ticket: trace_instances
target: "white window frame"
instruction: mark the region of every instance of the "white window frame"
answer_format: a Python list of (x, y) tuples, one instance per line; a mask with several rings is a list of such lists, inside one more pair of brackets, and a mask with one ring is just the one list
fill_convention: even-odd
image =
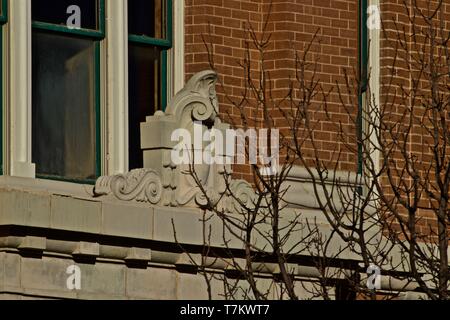
[[(107, 68), (107, 100), (108, 128), (113, 128), (113, 130), (108, 130), (108, 154), (106, 162), (107, 166), (104, 171), (108, 175), (120, 174), (129, 171), (128, 136), (128, 23), (127, 0), (107, 0), (106, 5), (107, 35), (106, 44), (108, 53)], [(184, 0), (175, 0), (173, 3), (173, 47), (169, 50), (168, 54), (167, 79), (168, 77), (167, 94), (169, 101), (184, 85)]]
[[(36, 178), (36, 167), (32, 160), (32, 58), (31, 45), (32, 33), (31, 0), (14, 0), (9, 2), (9, 20), (5, 30), (5, 66), (7, 85), (5, 92), (6, 97), (5, 164), (4, 174), (17, 177)], [(101, 44), (101, 131), (102, 175), (113, 175), (128, 172), (128, 35), (127, 0), (105, 0), (106, 37)], [(184, 86), (184, 0), (174, 0), (173, 5), (173, 47), (169, 50), (167, 71), (168, 83), (168, 101)]]
[(31, 125), (32, 115), (31, 103), (32, 81), (31, 73), (32, 67), (31, 62), (32, 58), (31, 51), (31, 0), (16, 0), (14, 1), (9, 1), (9, 22), (6, 27), (7, 45), (4, 52), (8, 63), (5, 67), (7, 71), (7, 88), (6, 92), (7, 98), (7, 115), (6, 128), (8, 133), (6, 136), (7, 141), (6, 146), (6, 162), (4, 174), (9, 174), (13, 176), (35, 178), (35, 164), (32, 163), (32, 129)]

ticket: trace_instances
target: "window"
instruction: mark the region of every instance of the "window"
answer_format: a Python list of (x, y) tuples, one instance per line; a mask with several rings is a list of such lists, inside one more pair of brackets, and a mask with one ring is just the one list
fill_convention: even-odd
[(0, 175), (2, 175), (4, 170), (3, 167), (4, 162), (3, 159), (3, 154), (4, 156), (3, 149), (4, 145), (3, 142), (3, 116), (4, 112), (3, 111), (3, 24), (6, 23), (7, 17), (7, 0), (0, 0), (0, 58), (0, 115)]
[(156, 110), (164, 110), (167, 102), (167, 52), (172, 46), (172, 0), (128, 0), (129, 60), (128, 64), (129, 82), (129, 169), (142, 168), (143, 163), (140, 139), (140, 123), (145, 122), (145, 117), (153, 115)]
[(45, 178), (78, 182), (93, 182), (100, 174), (100, 42), (105, 37), (104, 24), (104, 0), (32, 0), (32, 18), (33, 22), (32, 43), (32, 157), (36, 167), (36, 175), (41, 178)]

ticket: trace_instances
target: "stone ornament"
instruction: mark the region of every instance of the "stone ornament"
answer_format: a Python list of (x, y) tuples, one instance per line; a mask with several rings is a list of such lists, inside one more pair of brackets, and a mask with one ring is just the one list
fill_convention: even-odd
[(147, 169), (137, 169), (123, 175), (107, 176), (99, 178), (96, 183), (94, 191), (94, 196), (102, 196), (111, 194), (121, 201), (134, 201), (155, 204), (160, 203), (163, 189), (161, 180), (155, 171)]
[[(146, 122), (141, 124), (141, 142), (144, 160), (144, 168), (135, 170), (123, 175), (101, 177), (97, 181), (94, 191), (95, 196), (111, 196), (119, 200), (141, 202), (157, 205), (175, 207), (204, 208), (208, 206), (207, 199), (214, 201), (223, 211), (236, 212), (243, 212), (240, 203), (250, 207), (251, 201), (254, 197), (254, 192), (250, 184), (243, 180), (230, 180), (231, 165), (205, 164), (177, 165), (172, 162), (171, 153), (177, 142), (171, 141), (171, 137), (174, 130), (182, 128), (194, 134), (194, 123), (201, 123), (203, 132), (210, 129), (220, 130), (225, 136), (225, 131), (231, 127), (227, 124), (222, 123), (218, 116), (218, 101), (215, 88), (217, 80), (217, 73), (209, 70), (198, 73), (191, 78), (186, 85), (173, 99), (168, 106), (165, 112), (161, 111), (156, 112), (154, 116), (147, 117)], [(198, 186), (192, 175), (193, 170), (201, 183), (203, 191)], [(227, 190), (225, 181), (228, 181), (229, 188), (233, 196)], [(203, 190), (208, 194), (206, 198)], [(222, 154), (226, 157), (231, 155)]]

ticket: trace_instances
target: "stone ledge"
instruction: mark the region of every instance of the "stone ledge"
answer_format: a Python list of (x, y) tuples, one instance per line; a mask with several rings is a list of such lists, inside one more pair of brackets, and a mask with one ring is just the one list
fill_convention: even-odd
[[(313, 183), (313, 181), (320, 181), (319, 176), (317, 172), (315, 172), (315, 168), (311, 168), (311, 172), (310, 174), (306, 168), (299, 166), (294, 166), (291, 170), (283, 183), (283, 188), (287, 189), (285, 200), (290, 208), (302, 208), (319, 209), (320, 207), (316, 195)], [(343, 206), (336, 190), (336, 186), (339, 186), (340, 191), (347, 193), (348, 199), (352, 199), (352, 194), (355, 187), (359, 187), (358, 180), (358, 176), (356, 173), (343, 171), (338, 171), (333, 173), (325, 180), (323, 185), (319, 185), (317, 189), (318, 194), (325, 198), (325, 189), (331, 195), (333, 204), (337, 210), (342, 210)], [(303, 195), (300, 197), (297, 195)]]
[[(157, 300), (168, 299), (201, 300), (208, 299), (205, 280), (201, 274), (185, 274), (169, 267), (150, 267), (143, 269), (133, 269), (126, 266), (103, 262), (99, 262), (94, 265), (76, 263), (72, 260), (45, 256), (39, 259), (21, 257), (16, 253), (0, 253), (0, 299), (48, 299), (119, 300), (150, 299)], [(67, 267), (76, 264), (81, 270), (81, 289), (72, 291), (67, 288), (66, 282), (70, 275), (66, 273)], [(211, 284), (213, 299), (223, 299), (223, 284), (220, 280), (214, 279)], [(276, 293), (271, 279), (263, 278), (258, 278), (259, 284), (269, 290), (272, 286), (274, 298)], [(13, 276), (17, 281), (12, 282), (6, 278), (2, 268), (9, 269), (9, 276)], [(247, 282), (241, 281), (242, 286), (248, 286)], [(299, 282), (298, 289), (302, 287)]]
[[(174, 225), (179, 244), (203, 246), (203, 227), (207, 229), (211, 226), (212, 234), (210, 246), (224, 249), (224, 236), (228, 241), (228, 248), (242, 250), (242, 242), (225, 229), (225, 236), (221, 219), (214, 215), (204, 227), (202, 222), (203, 212), (199, 209), (180, 207), (162, 207), (136, 202), (121, 201), (107, 198), (81, 197), (77, 195), (61, 195), (57, 192), (44, 189), (37, 191), (34, 185), (28, 189), (24, 185), (26, 179), (19, 179), (21, 183), (4, 185), (0, 178), (0, 226), (18, 226), (28, 228), (36, 228), (43, 230), (88, 234), (94, 238), (111, 237), (119, 239), (135, 239), (132, 241), (152, 241), (176, 245), (174, 230)], [(317, 210), (302, 210), (305, 219), (316, 218), (324, 232), (329, 232), (326, 221), (319, 218), (323, 215)], [(296, 218), (296, 209), (288, 209), (283, 215), (286, 222)], [(254, 237), (253, 241), (263, 248), (266, 240)], [(338, 251), (339, 241), (334, 241), (333, 244)], [(358, 259), (352, 255), (343, 258)]]

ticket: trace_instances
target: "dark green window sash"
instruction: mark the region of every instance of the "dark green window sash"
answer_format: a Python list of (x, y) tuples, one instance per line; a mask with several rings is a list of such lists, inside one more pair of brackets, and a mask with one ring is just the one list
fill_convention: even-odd
[(0, 60), (1, 58), (0, 67), (0, 175), (3, 175), (4, 169), (4, 161), (3, 156), (4, 154), (3, 149), (4, 145), (3, 140), (3, 124), (4, 114), (3, 105), (4, 107), (3, 98), (3, 25), (0, 25)]
[[(36, 21), (32, 21), (32, 28), (39, 30), (43, 30), (49, 32), (68, 34), (77, 37), (91, 38), (91, 39), (95, 40), (95, 59), (94, 63), (95, 67), (95, 104), (96, 132), (96, 176), (100, 178), (102, 168), (101, 153), (102, 155), (101, 140), (101, 87), (100, 83), (101, 79), (100, 63), (101, 65), (100, 41), (104, 39), (106, 34), (105, 25), (105, 0), (99, 0), (99, 30), (83, 29), (71, 29), (63, 25), (58, 25)], [(60, 176), (38, 175), (35, 176), (39, 178), (58, 181), (68, 182), (84, 184), (95, 184), (95, 180), (82, 180), (72, 179)]]
[(367, 22), (368, 18), (367, 11), (368, 5), (367, 0), (360, 0), (360, 7), (359, 30), (359, 64), (360, 72), (361, 88), (361, 92), (365, 92), (367, 90), (368, 80), (368, 65), (367, 67), (368, 61), (368, 33)]
[(139, 42), (137, 43), (152, 45), (169, 49), (172, 47), (173, 33), (172, 35), (173, 13), (173, 9), (172, 0), (166, 0), (166, 22), (167, 20), (166, 26), (167, 30), (166, 30), (166, 39), (154, 38), (150, 37), (131, 34), (129, 36), (129, 40), (133, 42)]
[(162, 39), (152, 38), (145, 36), (141, 36), (130, 34), (128, 38), (130, 42), (138, 43), (147, 45), (151, 46), (160, 47), (165, 49), (169, 49), (173, 46), (170, 40)]
[(7, 20), (8, 7), (8, 3), (7, 0), (1, 0), (1, 6), (0, 4), (1, 10), (0, 19), (0, 23), (4, 24)]
[(103, 39), (105, 36), (105, 0), (99, 0), (98, 12), (99, 24), (99, 30), (95, 30), (82, 28), (78, 29), (71, 29), (64, 25), (60, 25), (49, 23), (37, 21), (32, 21), (32, 27), (38, 29), (45, 30), (53, 32), (60, 32), (72, 34), (78, 36), (83, 36), (98, 39)]
[(3, 26), (7, 21), (7, 0), (0, 0), (1, 4), (0, 5), (1, 9), (0, 20), (0, 175), (3, 175), (4, 171), (4, 162), (3, 155), (4, 157), (3, 147), (4, 149), (3, 136), (4, 138), (3, 131), (4, 110), (3, 95)]
[(36, 29), (45, 30), (45, 31), (62, 33), (71, 34), (75, 36), (79, 36), (102, 40), (105, 36), (104, 31), (99, 31), (87, 29), (69, 29), (68, 27), (61, 25), (57, 25), (43, 22), (33, 21), (31, 26)]
[(167, 105), (167, 89), (168, 85), (167, 80), (168, 79), (167, 74), (167, 50), (171, 49), (173, 44), (173, 36), (172, 32), (173, 28), (173, 9), (172, 0), (167, 0), (166, 3), (166, 38), (162, 39), (139, 35), (129, 34), (128, 38), (129, 42), (141, 44), (160, 48), (162, 49), (161, 66), (161, 77), (162, 81), (161, 90), (161, 101), (163, 112)]
[(358, 149), (358, 174), (362, 174), (364, 169), (363, 166), (363, 147), (362, 143), (363, 135), (363, 102), (364, 104), (363, 95), (367, 92), (368, 80), (368, 51), (369, 41), (368, 43), (367, 12), (368, 4), (367, 0), (359, 0), (359, 30), (358, 35), (359, 41), (359, 52), (358, 56), (359, 74), (359, 81), (360, 81), (358, 102), (359, 100), (357, 123)]

